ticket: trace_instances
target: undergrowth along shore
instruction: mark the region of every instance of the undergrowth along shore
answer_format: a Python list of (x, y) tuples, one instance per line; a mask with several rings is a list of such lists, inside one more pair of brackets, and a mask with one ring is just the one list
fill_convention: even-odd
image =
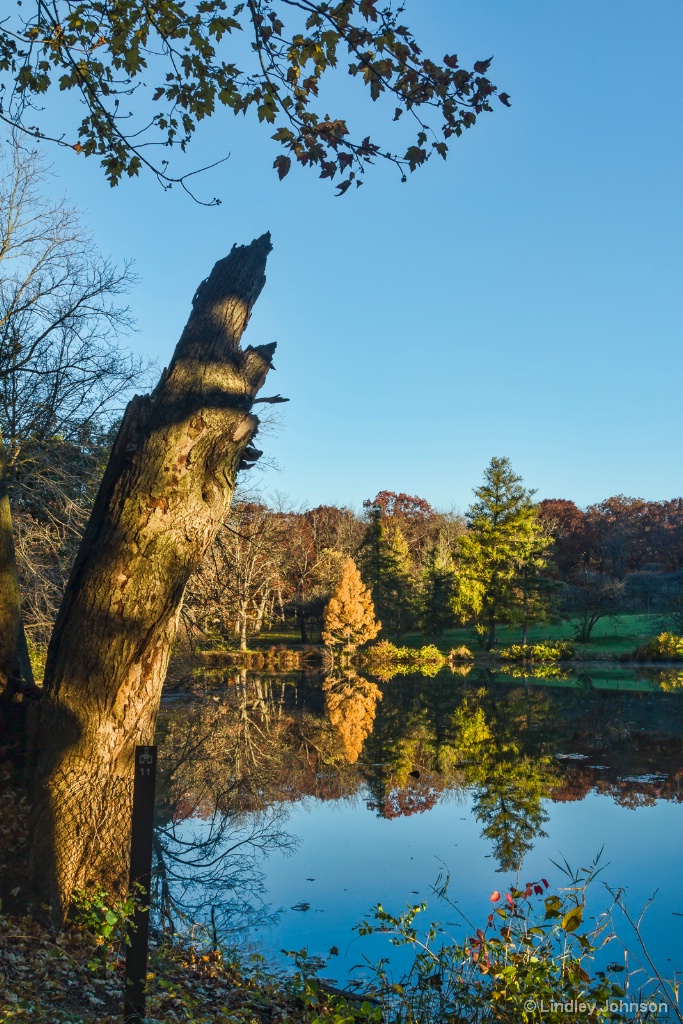
[(386, 681), (396, 675), (418, 673), (432, 677), (448, 666), (455, 675), (467, 675), (473, 666), (492, 669), (503, 674), (557, 676), (561, 665), (568, 669), (572, 664), (584, 665), (588, 662), (607, 662), (640, 665), (674, 665), (683, 660), (683, 637), (664, 632), (634, 650), (617, 656), (578, 650), (577, 645), (560, 640), (511, 645), (487, 651), (476, 651), (464, 643), (445, 652), (434, 644), (424, 644), (419, 647), (395, 644), (388, 640), (382, 640), (353, 652), (333, 653), (323, 646), (308, 645), (297, 648), (288, 648), (284, 645), (245, 651), (217, 650), (196, 651), (189, 657), (172, 662), (169, 672), (169, 684), (186, 673), (188, 666), (192, 676), (199, 676), (205, 671), (229, 668), (280, 673), (286, 672), (353, 667), (365, 670)]
[[(598, 857), (590, 867), (573, 873), (564, 863), (565, 884), (553, 893), (546, 878), (491, 894), (480, 928), (462, 916), (465, 938), (453, 939), (438, 921), (419, 926), (428, 904), (411, 905), (396, 915), (377, 904), (370, 917), (355, 928), (361, 936), (381, 930), (391, 944), (412, 947), (413, 963), (401, 977), (392, 977), (387, 957), (377, 962), (363, 992), (341, 989), (333, 977), (335, 946), (325, 962), (303, 950), (289, 952), (293, 970), (288, 973), (267, 968), (262, 958), (216, 948), (199, 929), (182, 937), (154, 932), (149, 964), (147, 1021), (151, 1024), (267, 1024), (506, 1024), (595, 1024), (602, 1021), (683, 1021), (677, 1001), (677, 981), (661, 975), (643, 947), (638, 923), (629, 916), (620, 893), (605, 889), (611, 904), (599, 914), (589, 914), (588, 890), (601, 870)], [(132, 910), (130, 902), (109, 902), (101, 890), (77, 895), (72, 923), (58, 934), (47, 931), (29, 917), (0, 916), (0, 969), (3, 983), (0, 1010), (1, 1024), (120, 1024), (126, 925)], [(615, 907), (631, 926), (635, 943), (629, 954), (630, 971), (624, 969), (624, 949), (614, 931), (612, 913)], [(450, 895), (447, 875), (433, 887), (437, 907), (461, 914)]]
[[(364, 666), (371, 663), (383, 665), (380, 675), (386, 675), (386, 668), (390, 663), (396, 666), (396, 674), (407, 674), (409, 663), (425, 674), (435, 674), (434, 668), (440, 658), (440, 668), (458, 666), (456, 674), (463, 675), (462, 667), (469, 663), (484, 668), (498, 668), (501, 664), (544, 665), (594, 662), (674, 665), (683, 659), (683, 637), (669, 632), (656, 632), (657, 623), (644, 615), (620, 614), (598, 624), (590, 641), (577, 642), (570, 623), (529, 628), (529, 643), (523, 645), (514, 638), (519, 632), (506, 627), (500, 629), (500, 642), (490, 652), (477, 646), (465, 628), (446, 631), (442, 637), (426, 643), (418, 634), (408, 634), (399, 641), (382, 640), (357, 650), (351, 662)], [(240, 651), (220, 637), (208, 637), (200, 647), (176, 651), (170, 665), (168, 682), (172, 686), (176, 679), (187, 674), (188, 668), (193, 662), (192, 674), (197, 675), (203, 670), (231, 668), (280, 673), (307, 670), (327, 669), (346, 661), (321, 643), (302, 643), (295, 633), (275, 631), (254, 636), (249, 650)], [(41, 679), (45, 652), (30, 645), (35, 677)]]

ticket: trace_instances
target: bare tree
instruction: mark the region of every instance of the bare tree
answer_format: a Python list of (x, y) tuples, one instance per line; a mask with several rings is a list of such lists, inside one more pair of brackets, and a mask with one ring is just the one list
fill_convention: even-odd
[(232, 634), (239, 640), (240, 650), (247, 650), (249, 634), (260, 632), (264, 624), (272, 619), (273, 608), (279, 596), (281, 605), (282, 583), (281, 551), (284, 544), (285, 524), (280, 516), (261, 502), (242, 500), (234, 503), (201, 568), (191, 581), (183, 613), (186, 626), (201, 633), (226, 638)]
[(0, 576), (4, 582), (0, 596), (0, 692), (32, 679), (21, 623), (19, 589), (24, 591), (30, 624), (39, 641), (47, 639), (102, 466), (111, 424), (133, 383), (139, 381), (143, 365), (119, 347), (117, 337), (131, 328), (131, 317), (118, 299), (133, 281), (129, 264), (119, 269), (100, 255), (74, 209), (64, 200), (55, 201), (44, 198), (45, 172), (36, 155), (17, 145), (0, 154), (5, 166), (0, 178), (0, 429), (3, 446), (0, 489)]

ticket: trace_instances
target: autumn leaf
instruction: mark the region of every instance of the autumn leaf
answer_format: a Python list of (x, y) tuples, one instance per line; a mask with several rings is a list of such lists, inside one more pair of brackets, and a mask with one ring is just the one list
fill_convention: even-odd
[(284, 155), (280, 155), (276, 157), (273, 165), (277, 170), (279, 179), (281, 180), (288, 174), (291, 167), (291, 158)]
[(583, 911), (582, 907), (578, 906), (567, 912), (562, 919), (562, 929), (570, 933), (575, 931), (580, 925), (582, 921)]

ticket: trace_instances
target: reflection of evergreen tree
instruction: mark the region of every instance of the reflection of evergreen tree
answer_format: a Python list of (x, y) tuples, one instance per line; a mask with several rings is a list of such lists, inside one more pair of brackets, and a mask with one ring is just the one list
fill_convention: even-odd
[(542, 804), (542, 799), (548, 796), (549, 784), (548, 773), (542, 764), (532, 762), (526, 758), (515, 760), (516, 750), (512, 757), (502, 759), (497, 763), (487, 765), (485, 776), (476, 788), (473, 810), (478, 821), (483, 824), (483, 835), (492, 841), (494, 855), (501, 871), (518, 871), (525, 856), (533, 847), (534, 840), (546, 835), (542, 828), (549, 817)]
[[(483, 834), (492, 841), (494, 853), (501, 870), (517, 870), (536, 837), (544, 835), (542, 827), (548, 817), (542, 805), (543, 798), (548, 796), (553, 776), (548, 758), (537, 752), (532, 753), (534, 736), (526, 731), (534, 717), (529, 706), (529, 695), (523, 693), (522, 703), (518, 699), (518, 692), (512, 691), (504, 703), (494, 703), (489, 692), (482, 688), (473, 699), (466, 699), (454, 716), (456, 754), (465, 766), (465, 779), (474, 789), (474, 814), (484, 826)], [(525, 717), (519, 722), (520, 713), (525, 707)]]

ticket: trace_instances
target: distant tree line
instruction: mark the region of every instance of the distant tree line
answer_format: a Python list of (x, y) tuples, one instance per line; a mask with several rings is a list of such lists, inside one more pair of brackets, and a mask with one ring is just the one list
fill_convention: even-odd
[(558, 499), (544, 500), (538, 504), (539, 515), (553, 538), (552, 563), (557, 579), (564, 584), (559, 601), (560, 611), (575, 614), (579, 639), (587, 639), (598, 618), (624, 610), (660, 616), (664, 627), (683, 633), (683, 498), (653, 501), (617, 495), (581, 510), (573, 501)]
[(462, 515), (455, 511), (436, 511), (425, 498), (386, 490), (365, 501), (361, 512), (333, 505), (298, 511), (253, 500), (236, 502), (203, 570), (192, 580), (183, 613), (187, 636), (197, 643), (219, 640), (247, 647), (250, 638), (265, 631), (296, 631), (301, 643), (321, 642), (325, 610), (340, 581), (348, 557), (354, 560), (372, 597), (376, 618), (382, 622), (381, 636), (401, 637), (414, 632), (431, 639), (458, 625), (468, 625), (483, 644), (492, 645), (499, 624), (517, 627), (523, 643), (532, 624), (571, 618), (578, 639), (588, 639), (598, 620), (625, 610), (660, 615), (669, 627), (683, 632), (683, 498), (654, 503), (617, 496), (583, 510), (570, 501), (557, 499), (536, 503), (506, 459), (492, 459), (472, 506)]
[[(350, 557), (371, 593), (376, 618), (382, 623), (381, 637), (399, 638), (418, 633), (431, 640), (458, 625), (470, 626), (473, 638), (490, 647), (495, 641), (497, 625), (517, 627), (523, 643), (532, 624), (571, 618), (578, 639), (588, 640), (597, 621), (625, 610), (661, 616), (663, 626), (683, 633), (683, 499), (649, 502), (620, 495), (583, 509), (567, 499), (548, 499), (535, 504), (506, 459), (493, 459), (467, 513), (436, 510), (425, 498), (384, 490), (365, 502), (361, 511), (331, 504), (303, 510), (249, 496), (235, 502), (201, 570), (190, 580), (183, 609), (183, 638), (190, 647), (237, 646), (245, 650), (258, 635), (295, 633), (301, 643), (321, 643), (326, 609)], [(36, 488), (29, 502), (18, 489), (13, 511), (18, 565), (25, 602), (26, 627), (30, 645), (39, 649), (46, 641), (101, 467), (109, 437), (102, 437), (97, 458), (91, 457), (92, 436), (82, 437), (83, 453), (68, 501), (68, 529), (49, 489)], [(61, 438), (52, 442), (55, 459), (66, 446)], [(72, 440), (69, 449), (71, 460), (79, 442)]]

